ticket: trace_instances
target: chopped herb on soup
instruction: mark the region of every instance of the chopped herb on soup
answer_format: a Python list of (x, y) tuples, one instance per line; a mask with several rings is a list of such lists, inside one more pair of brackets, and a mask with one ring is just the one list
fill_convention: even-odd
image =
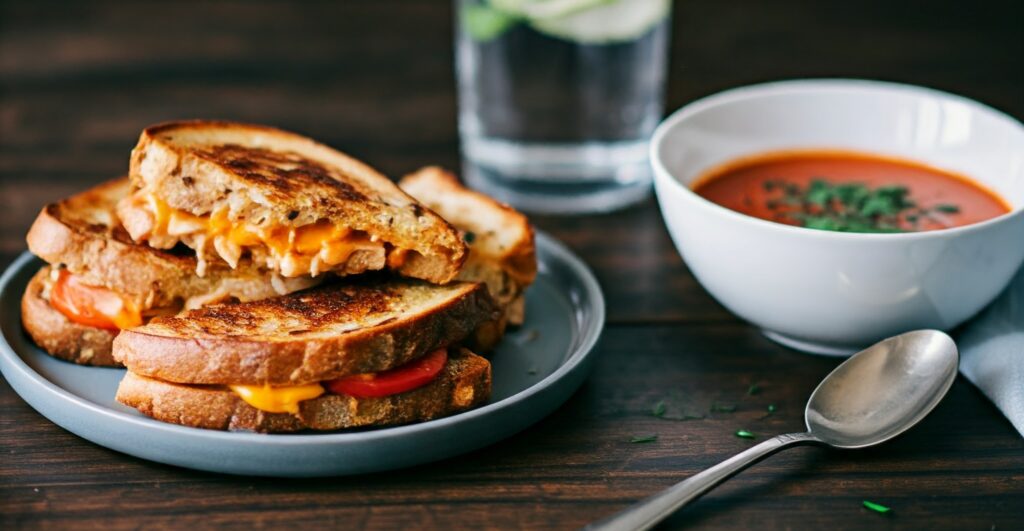
[(944, 223), (943, 214), (959, 214), (959, 207), (953, 204), (942, 204), (929, 207), (920, 207), (910, 196), (910, 188), (900, 185), (885, 185), (874, 188), (857, 182), (831, 183), (824, 177), (811, 181), (806, 188), (781, 181), (765, 181), (764, 185), (768, 196), (766, 207), (774, 212), (776, 219), (792, 224), (815, 229), (849, 232), (894, 232), (917, 231), (926, 222)]
[(740, 160), (710, 173), (697, 181), (694, 192), (724, 207), (766, 220), (813, 229), (848, 232), (883, 233), (935, 230), (971, 224), (998, 216), (1009, 211), (1007, 204), (992, 192), (964, 177), (919, 164), (867, 154), (833, 151), (793, 151), (768, 154)]

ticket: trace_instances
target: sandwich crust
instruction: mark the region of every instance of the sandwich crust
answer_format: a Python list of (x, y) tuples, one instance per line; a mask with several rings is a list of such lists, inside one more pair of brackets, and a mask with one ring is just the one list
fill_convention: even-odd
[(497, 265), (518, 285), (525, 286), (533, 282), (537, 273), (537, 266), (534, 231), (527, 217), (513, 208), (486, 195), (463, 186), (455, 175), (437, 166), (427, 166), (402, 178), (398, 184), (404, 191), (440, 215), (462, 233), (464, 238), (469, 240), (470, 260), (487, 261)]
[(469, 255), (456, 280), (484, 282), (501, 310), (500, 318), (481, 324), (467, 343), (473, 348), (484, 353), (495, 348), (503, 335), (507, 324), (520, 325), (524, 318), (524, 291), (536, 278), (537, 268), (534, 230), (525, 215), (488, 196), (464, 187), (453, 174), (438, 167), (423, 167), (402, 179), (398, 184), (402, 189), (439, 214), (459, 230), (468, 243)]
[(105, 366), (118, 367), (122, 365), (113, 359), (111, 345), (116, 334), (110, 331), (80, 324), (71, 321), (52, 306), (45, 295), (51, 268), (44, 265), (29, 282), (21, 302), (22, 323), (25, 330), (38, 346), (55, 357), (82, 365)]
[(279, 295), (316, 285), (320, 280), (308, 278), (285, 279), (261, 270), (248, 261), (235, 270), (221, 264), (209, 264), (205, 277), (196, 277), (197, 260), (193, 254), (159, 250), (133, 242), (121, 226), (114, 211), (118, 201), (127, 195), (130, 188), (128, 179), (122, 178), (106, 182), (62, 201), (44, 206), (26, 236), (29, 250), (52, 265), (62, 265), (88, 285), (105, 287), (130, 300), (141, 309), (157, 308), (192, 307), (222, 299), (253, 300)]
[(298, 414), (264, 412), (249, 405), (232, 392), (221, 386), (182, 385), (145, 377), (129, 371), (120, 384), (116, 396), (117, 400), (157, 420), (199, 428), (239, 431), (274, 432), (290, 432), (302, 430), (332, 430), (413, 423), (449, 415), (481, 405), (489, 399), (491, 391), (491, 368), (489, 362), (465, 349), (452, 352), (442, 374), (429, 384), (408, 392), (386, 397), (357, 399), (353, 397), (329, 394), (301, 402)]
[[(130, 171), (136, 199), (123, 202), (118, 211), (132, 237), (167, 248), (180, 240), (211, 260), (233, 261), (245, 245), (258, 261), (291, 277), (313, 268), (337, 270), (340, 274), (362, 272), (342, 257), (323, 258), (324, 264), (305, 264), (312, 259), (265, 249), (266, 244), (241, 244), (229, 237), (216, 235), (212, 251), (203, 227), (173, 235), (152, 235), (158, 222), (148, 217), (141, 205), (147, 197), (157, 197), (172, 209), (203, 218), (222, 213), (233, 226), (246, 226), (251, 233), (270, 234), (282, 228), (292, 230), (324, 223), (363, 235), (362, 246), (382, 242), (401, 252), (401, 259), (388, 260), (388, 266), (403, 275), (442, 284), (454, 278), (466, 257), (466, 247), (451, 225), (401, 191), (390, 180), (362, 162), (305, 137), (269, 127), (219, 121), (181, 121), (156, 125), (145, 129), (132, 153)], [(385, 266), (382, 261), (374, 261), (376, 269)]]
[(353, 374), (377, 372), (401, 365), (426, 353), (452, 344), (466, 337), (479, 323), (496, 318), (496, 308), (484, 285), (476, 283), (454, 283), (438, 286), (410, 280), (369, 278), (331, 284), (277, 298), (247, 303), (212, 305), (171, 317), (158, 317), (145, 326), (123, 331), (114, 342), (114, 357), (137, 374), (170, 382), (196, 384), (295, 385), (316, 382)]

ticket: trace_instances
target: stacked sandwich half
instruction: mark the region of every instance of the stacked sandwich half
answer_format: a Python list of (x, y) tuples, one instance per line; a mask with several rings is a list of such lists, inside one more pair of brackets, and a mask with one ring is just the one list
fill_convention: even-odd
[(490, 398), (490, 362), (473, 351), (487, 353), (499, 342), (507, 325), (523, 321), (523, 292), (537, 274), (532, 231), (525, 217), (487, 197), (463, 188), (453, 176), (437, 168), (425, 168), (395, 184), (365, 164), (309, 139), (272, 128), (221, 122), (177, 122), (146, 128), (132, 153), (129, 177), (111, 181), (43, 209), (27, 236), (30, 249), (48, 263), (29, 283), (22, 301), (23, 326), (41, 348), (58, 357), (81, 364), (127, 367), (116, 399), (156, 419), (201, 428), (281, 432), (390, 425), (422, 421), (478, 406)]

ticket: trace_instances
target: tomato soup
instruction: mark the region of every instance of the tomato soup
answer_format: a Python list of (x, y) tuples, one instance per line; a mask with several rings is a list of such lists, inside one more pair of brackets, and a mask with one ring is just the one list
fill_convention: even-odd
[(852, 232), (902, 232), (936, 230), (972, 224), (993, 218), (1011, 211), (1009, 205), (998, 195), (966, 177), (913, 162), (864, 153), (840, 151), (809, 150), (777, 152), (744, 158), (714, 169), (694, 182), (693, 191), (712, 202), (741, 213), (770, 221), (816, 229)]

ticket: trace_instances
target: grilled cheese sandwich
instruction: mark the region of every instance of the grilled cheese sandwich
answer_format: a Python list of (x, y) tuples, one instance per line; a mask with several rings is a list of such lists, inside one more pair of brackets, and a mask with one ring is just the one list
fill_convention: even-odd
[(397, 188), (389, 179), (355, 159), (303, 137), (271, 128), (224, 122), (175, 122), (146, 128), (133, 152), (130, 168), (133, 191), (118, 207), (118, 215), (132, 239), (158, 249), (171, 249), (181, 243), (195, 250), (200, 260), (196, 271), (201, 277), (208, 261), (233, 267), (246, 255), (259, 267), (287, 277), (316, 276), (329, 270), (342, 276), (389, 268), (402, 275), (442, 284), (455, 278), (466, 256), (466, 246), (448, 223)]
[(309, 430), (332, 430), (405, 424), (425, 421), (459, 412), (486, 403), (491, 393), (491, 367), (487, 360), (464, 349), (453, 349), (449, 361), (435, 378), (423, 386), (400, 393), (376, 397), (356, 397), (327, 391), (316, 397), (298, 401), (281, 409), (294, 407), (295, 412), (274, 412), (255, 407), (227, 387), (183, 384), (143, 376), (129, 370), (119, 385), (116, 397), (119, 402), (136, 408), (142, 413), (162, 421), (199, 428), (281, 433)]
[[(156, 316), (167, 315), (221, 301), (250, 301), (286, 294), (318, 284), (321, 279), (308, 276), (287, 278), (242, 259), (235, 269), (219, 262), (210, 264), (202, 278), (194, 274), (200, 261), (195, 254), (160, 250), (133, 242), (118, 221), (115, 205), (132, 194), (129, 179), (116, 179), (42, 208), (26, 238), (31, 251), (48, 263), (32, 281), (23, 295), (23, 323), (26, 330), (45, 351), (64, 359), (97, 365), (117, 365), (111, 355), (111, 341), (119, 331), (141, 325)], [(160, 222), (170, 233), (183, 233), (196, 230), (205, 220), (180, 214), (174, 215), (165, 207)], [(153, 202), (159, 211), (161, 203)]]

